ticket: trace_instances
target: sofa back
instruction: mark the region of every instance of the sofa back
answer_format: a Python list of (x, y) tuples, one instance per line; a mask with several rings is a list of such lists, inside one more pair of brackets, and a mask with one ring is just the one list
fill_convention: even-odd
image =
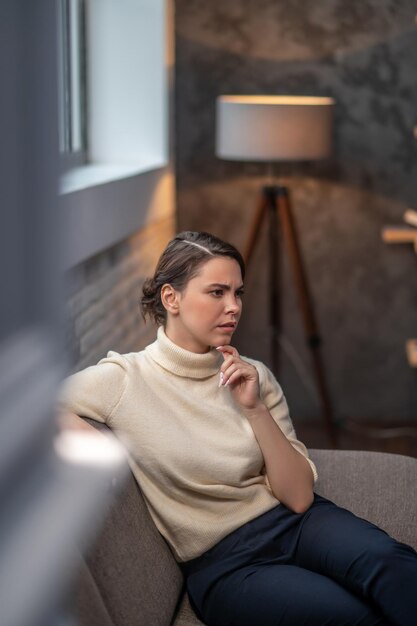
[[(82, 626), (166, 626), (171, 623), (183, 585), (182, 574), (168, 546), (154, 525), (133, 474), (129, 474), (121, 489), (114, 479), (109, 486), (109, 490), (114, 493), (113, 503), (108, 510), (98, 537), (94, 545), (85, 556), (81, 568), (76, 593), (76, 605), (77, 618)], [(100, 429), (107, 428), (89, 420), (85, 420)]]

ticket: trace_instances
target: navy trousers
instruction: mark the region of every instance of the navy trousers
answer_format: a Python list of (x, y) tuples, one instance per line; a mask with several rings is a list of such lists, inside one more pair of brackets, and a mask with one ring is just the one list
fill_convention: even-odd
[(281, 504), (237, 529), (200, 557), (181, 564), (191, 604), (201, 620), (209, 626), (374, 626), (378, 625), (417, 626), (417, 554), (411, 547), (393, 539), (383, 530), (316, 494), (312, 505), (304, 514), (296, 514)]

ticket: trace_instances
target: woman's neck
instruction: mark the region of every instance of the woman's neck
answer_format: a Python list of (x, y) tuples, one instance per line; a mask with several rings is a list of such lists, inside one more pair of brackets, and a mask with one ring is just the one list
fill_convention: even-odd
[(171, 322), (170, 324), (168, 321), (164, 329), (165, 335), (169, 339), (180, 348), (198, 354), (204, 354), (210, 351), (210, 346), (188, 332)]
[(162, 367), (167, 370), (176, 375), (197, 379), (207, 378), (218, 373), (220, 367), (223, 359), (221, 354), (214, 349), (204, 353), (199, 353), (188, 350), (172, 341), (167, 335), (162, 325), (158, 330), (157, 340), (152, 344), (146, 348), (147, 354)]

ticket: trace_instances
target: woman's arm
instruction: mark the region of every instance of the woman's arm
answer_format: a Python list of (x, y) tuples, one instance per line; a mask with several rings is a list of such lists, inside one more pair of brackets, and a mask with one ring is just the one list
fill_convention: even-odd
[(259, 378), (257, 370), (254, 366), (241, 359), (236, 349), (230, 346), (223, 346), (218, 348), (223, 354), (225, 360), (221, 368), (221, 385), (228, 386), (233, 397), (250, 423), (263, 455), (268, 479), (274, 496), (287, 507), (297, 513), (303, 513), (312, 504), (314, 496), (313, 492), (314, 478), (310, 465), (304, 456), (293, 447), (279, 427), (260, 398), (259, 389)]
[(258, 406), (251, 409), (242, 409), (250, 423), (262, 452), (264, 458), (267, 476), (274, 496), (287, 507), (297, 513), (303, 513), (312, 504), (314, 497), (313, 490), (314, 480), (312, 470), (306, 458), (292, 446), (272, 417), (265, 405), (261, 401)]
[(127, 384), (127, 362), (123, 355), (109, 352), (107, 357), (103, 359), (96, 365), (88, 367), (75, 373), (63, 380), (58, 390), (56, 402), (56, 412), (62, 416), (59, 420), (63, 426), (85, 430), (93, 428), (78, 417), (81, 415), (110, 426), (112, 412), (121, 399)]

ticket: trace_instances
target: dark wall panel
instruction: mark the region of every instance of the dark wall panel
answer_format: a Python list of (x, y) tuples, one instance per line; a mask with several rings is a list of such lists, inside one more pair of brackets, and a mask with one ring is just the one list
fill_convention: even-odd
[[(417, 258), (410, 245), (388, 246), (381, 242), (380, 229), (388, 223), (401, 223), (405, 208), (417, 206), (417, 142), (412, 131), (417, 122), (417, 51), (416, 2), (409, 0), (320, 0), (308, 3), (298, 0), (235, 0), (211, 2), (176, 0), (176, 146), (179, 224), (182, 229), (207, 229), (242, 247), (260, 186), (266, 181), (264, 166), (220, 161), (214, 156), (215, 96), (226, 93), (331, 95), (336, 101), (334, 157), (321, 164), (283, 165), (276, 171), (290, 188), (317, 313), (324, 340), (324, 359), (337, 416), (374, 417), (389, 419), (417, 418), (417, 376), (406, 364), (404, 340), (417, 335)], [(294, 415), (307, 418), (317, 415), (317, 398), (311, 386), (311, 367), (304, 339), (291, 277), (285, 266), (283, 297), (283, 340), (285, 349), (280, 378)], [(267, 311), (268, 274), (265, 231), (248, 273), (245, 315), (235, 340), (242, 353), (270, 362), (270, 334)]]

